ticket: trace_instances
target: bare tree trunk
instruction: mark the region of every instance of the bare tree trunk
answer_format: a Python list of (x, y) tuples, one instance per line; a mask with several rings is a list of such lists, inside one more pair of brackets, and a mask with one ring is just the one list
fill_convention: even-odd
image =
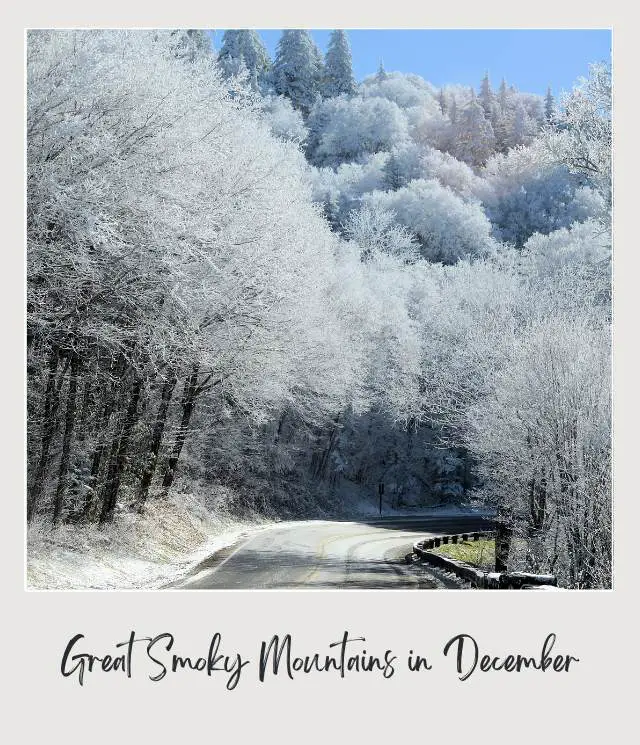
[(57, 390), (56, 377), (59, 360), (59, 354), (57, 348), (51, 351), (49, 362), (49, 369), (45, 394), (43, 413), (43, 422), (40, 451), (40, 456), (27, 501), (27, 520), (31, 522), (44, 487), (44, 480), (48, 463), (50, 448), (55, 428), (55, 418)]
[(283, 430), (285, 421), (287, 416), (287, 410), (288, 409), (284, 408), (279, 419), (277, 430), (275, 435), (273, 443), (275, 447), (279, 442), (282, 435)]
[(543, 567), (545, 557), (544, 542), (544, 532), (546, 513), (547, 485), (543, 472), (539, 479), (532, 478), (530, 485), (528, 541), (527, 561), (529, 569), (534, 572), (539, 572)]
[(95, 501), (95, 496), (98, 486), (98, 478), (103, 457), (107, 447), (107, 431), (111, 417), (115, 408), (115, 393), (107, 402), (104, 406), (100, 422), (98, 438), (91, 457), (91, 469), (88, 485), (89, 489), (83, 505), (80, 511), (84, 518), (89, 518)]
[(126, 459), (133, 428), (138, 418), (138, 407), (143, 385), (143, 380), (141, 376), (136, 375), (134, 379), (130, 398), (120, 435), (115, 437), (105, 480), (102, 509), (100, 516), (100, 524), (112, 520), (117, 500), (118, 493), (126, 464)]
[(473, 482), (471, 466), (472, 466), (471, 459), (468, 451), (466, 448), (462, 448), (461, 455), (463, 463), (462, 482), (463, 495), (466, 496), (473, 486)]
[(314, 474), (315, 478), (322, 478), (325, 474), (329, 459), (330, 456), (334, 448), (338, 438), (340, 417), (342, 412), (339, 412), (333, 420), (334, 425), (331, 431), (328, 444), (322, 453)]
[(157, 465), (158, 456), (162, 442), (168, 412), (170, 403), (177, 380), (176, 376), (171, 374), (162, 387), (161, 398), (157, 413), (151, 440), (147, 461), (139, 487), (137, 499), (141, 511), (147, 499), (149, 490)]
[(93, 381), (89, 375), (86, 375), (84, 383), (82, 401), (80, 409), (78, 428), (78, 433), (77, 437), (79, 442), (84, 443), (86, 438), (87, 424), (89, 420), (91, 403), (94, 395), (94, 385)]
[(176, 435), (176, 439), (167, 466), (162, 485), (165, 495), (174, 482), (177, 467), (183, 446), (186, 440), (189, 426), (195, 404), (195, 400), (198, 392), (198, 385), (199, 364), (194, 364), (191, 375), (186, 379), (181, 403), (182, 409), (182, 415), (180, 427)]
[(90, 457), (91, 469), (88, 484), (88, 490), (84, 502), (79, 511), (79, 516), (89, 520), (94, 510), (98, 488), (98, 480), (104, 455), (107, 449), (108, 433), (109, 425), (117, 404), (118, 388), (126, 367), (124, 357), (120, 357), (110, 365), (110, 372), (114, 373), (117, 381), (105, 384), (101, 397), (103, 402), (100, 415), (96, 422), (97, 428), (97, 439), (92, 453)]
[(72, 353), (65, 417), (65, 423), (58, 481), (54, 501), (53, 520), (54, 524), (59, 520), (66, 495), (71, 452), (71, 446), (75, 421), (77, 389), (78, 360), (76, 354)]

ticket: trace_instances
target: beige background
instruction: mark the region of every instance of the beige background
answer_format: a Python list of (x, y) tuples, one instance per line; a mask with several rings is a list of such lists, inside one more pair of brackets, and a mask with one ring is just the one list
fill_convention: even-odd
[[(637, 307), (638, 249), (634, 226), (637, 200), (631, 179), (639, 164), (631, 140), (637, 127), (637, 19), (618, 2), (461, 3), (385, 3), (386, 10), (374, 10), (369, 3), (321, 2), (312, 9), (271, 1), (261, 8), (227, 3), (224, 11), (215, 3), (172, 3), (173, 12), (160, 10), (160, 3), (111, 0), (97, 8), (86, 2), (31, 2), (3, 11), (2, 68), (4, 72), (2, 173), (3, 243), (2, 302), (4, 366), (2, 387), (4, 492), (2, 645), (3, 729), (12, 743), (188, 742), (193, 736), (205, 742), (344, 742), (431, 741), (447, 737), (481, 742), (599, 742), (620, 737), (636, 720), (638, 616), (632, 605), (636, 589), (634, 567), (639, 498), (635, 480), (637, 401)], [(615, 589), (610, 592), (556, 593), (297, 591), (98, 593), (28, 593), (23, 590), (24, 393), (23, 376), (23, 214), (23, 29), (32, 26), (118, 26), (288, 27), (614, 27), (616, 257), (615, 280)], [(142, 636), (174, 632), (178, 654), (205, 655), (212, 633), (221, 632), (223, 650), (239, 651), (253, 660), (235, 691), (225, 691), (223, 680), (198, 673), (181, 673), (152, 684), (142, 673), (130, 680), (114, 674), (89, 675), (83, 688), (59, 674), (60, 657), (69, 638), (78, 632), (87, 635), (86, 649), (101, 655), (133, 630)], [(299, 653), (321, 652), (345, 630), (367, 638), (367, 651), (380, 654), (390, 646), (399, 657), (396, 674), (388, 681), (375, 674), (350, 675), (343, 681), (334, 674), (305, 675), (293, 682), (280, 676), (259, 684), (255, 662), (261, 641), (277, 633), (293, 632)], [(548, 632), (557, 633), (557, 650), (581, 658), (572, 672), (477, 673), (464, 683), (458, 681), (452, 660), (441, 656), (444, 643), (460, 631), (473, 634), (485, 652), (536, 654)], [(434, 670), (411, 674), (403, 664), (409, 648), (430, 658)]]

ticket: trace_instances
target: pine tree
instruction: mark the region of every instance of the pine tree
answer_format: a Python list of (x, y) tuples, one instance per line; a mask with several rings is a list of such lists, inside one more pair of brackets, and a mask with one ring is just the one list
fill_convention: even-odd
[(256, 81), (260, 83), (265, 81), (271, 68), (271, 62), (266, 48), (255, 30), (227, 30), (224, 35), (221, 48), (218, 57), (218, 61), (224, 71), (228, 75), (237, 74), (244, 65), (254, 88)]
[(351, 51), (347, 36), (344, 30), (339, 29), (332, 32), (326, 54), (323, 93), (325, 97), (331, 97), (343, 94), (351, 95), (356, 92), (356, 84), (353, 76)]
[(506, 80), (503, 77), (501, 83), (499, 90), (498, 97), (498, 103), (500, 112), (503, 116), (505, 114), (507, 107), (507, 102), (508, 96)]
[(300, 110), (304, 116), (308, 115), (320, 90), (320, 85), (322, 73), (322, 54), (306, 30), (290, 29), (284, 31), (278, 45), (273, 70), (274, 87), (277, 93), (290, 99), (294, 108)]
[(524, 144), (529, 144), (535, 135), (536, 131), (536, 123), (527, 112), (522, 102), (518, 100), (513, 111), (510, 136), (510, 146), (516, 146)]
[(452, 97), (451, 104), (449, 108), (449, 117), (451, 122), (455, 124), (457, 121), (457, 102), (454, 94)]
[(495, 145), (497, 152), (506, 153), (510, 147), (512, 122), (507, 114), (501, 114), (500, 112), (495, 125), (493, 125), (496, 144)]
[(544, 111), (546, 122), (550, 125), (555, 119), (556, 114), (555, 107), (555, 100), (552, 94), (551, 87), (549, 86), (546, 93), (544, 104)]
[(316, 96), (321, 93), (322, 84), (325, 74), (325, 70), (323, 54), (315, 42), (311, 38), (311, 46), (317, 84), (317, 89)]
[(381, 59), (380, 61), (378, 70), (376, 74), (376, 80), (379, 82), (386, 80), (388, 76), (384, 67), (383, 60)]
[(482, 107), (474, 96), (460, 114), (455, 131), (455, 157), (471, 165), (478, 166), (484, 164), (494, 151), (495, 145), (495, 137), (491, 123), (486, 119)]
[(493, 114), (495, 99), (494, 93), (491, 88), (488, 71), (487, 71), (481, 82), (479, 97), (480, 103), (485, 113), (486, 119), (491, 119)]
[(206, 31), (202, 29), (177, 29), (171, 32), (173, 49), (176, 56), (192, 62), (202, 58), (211, 53), (211, 44), (210, 39)]
[(323, 105), (323, 101), (320, 95), (317, 95), (316, 99), (307, 119), (306, 126), (308, 133), (305, 142), (305, 151), (307, 159), (313, 164), (314, 162), (314, 156), (316, 149), (320, 143), (323, 132), (330, 119), (331, 115), (326, 105)]
[(446, 98), (444, 93), (444, 89), (441, 88), (439, 93), (439, 97), (438, 99), (441, 112), (443, 115), (446, 114), (447, 110), (447, 105)]

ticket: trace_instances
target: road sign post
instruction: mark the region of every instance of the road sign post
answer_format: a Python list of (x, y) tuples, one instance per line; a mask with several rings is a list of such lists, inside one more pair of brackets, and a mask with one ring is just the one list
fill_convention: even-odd
[(378, 486), (379, 500), (379, 513), (381, 517), (382, 515), (382, 499), (384, 492), (384, 484), (383, 482), (379, 482)]

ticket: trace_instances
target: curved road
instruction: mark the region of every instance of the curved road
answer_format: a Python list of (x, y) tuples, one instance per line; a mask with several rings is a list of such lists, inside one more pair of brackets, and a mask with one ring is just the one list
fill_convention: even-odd
[(476, 514), (452, 517), (397, 517), (361, 522), (313, 521), (278, 526), (257, 532), (246, 540), (214, 555), (197, 566), (187, 578), (171, 586), (178, 589), (261, 589), (284, 588), (326, 589), (346, 588), (379, 589), (438, 589), (459, 587), (458, 583), (437, 570), (422, 564), (406, 564), (405, 559), (416, 540), (434, 535), (485, 529), (491, 526), (490, 522)]

